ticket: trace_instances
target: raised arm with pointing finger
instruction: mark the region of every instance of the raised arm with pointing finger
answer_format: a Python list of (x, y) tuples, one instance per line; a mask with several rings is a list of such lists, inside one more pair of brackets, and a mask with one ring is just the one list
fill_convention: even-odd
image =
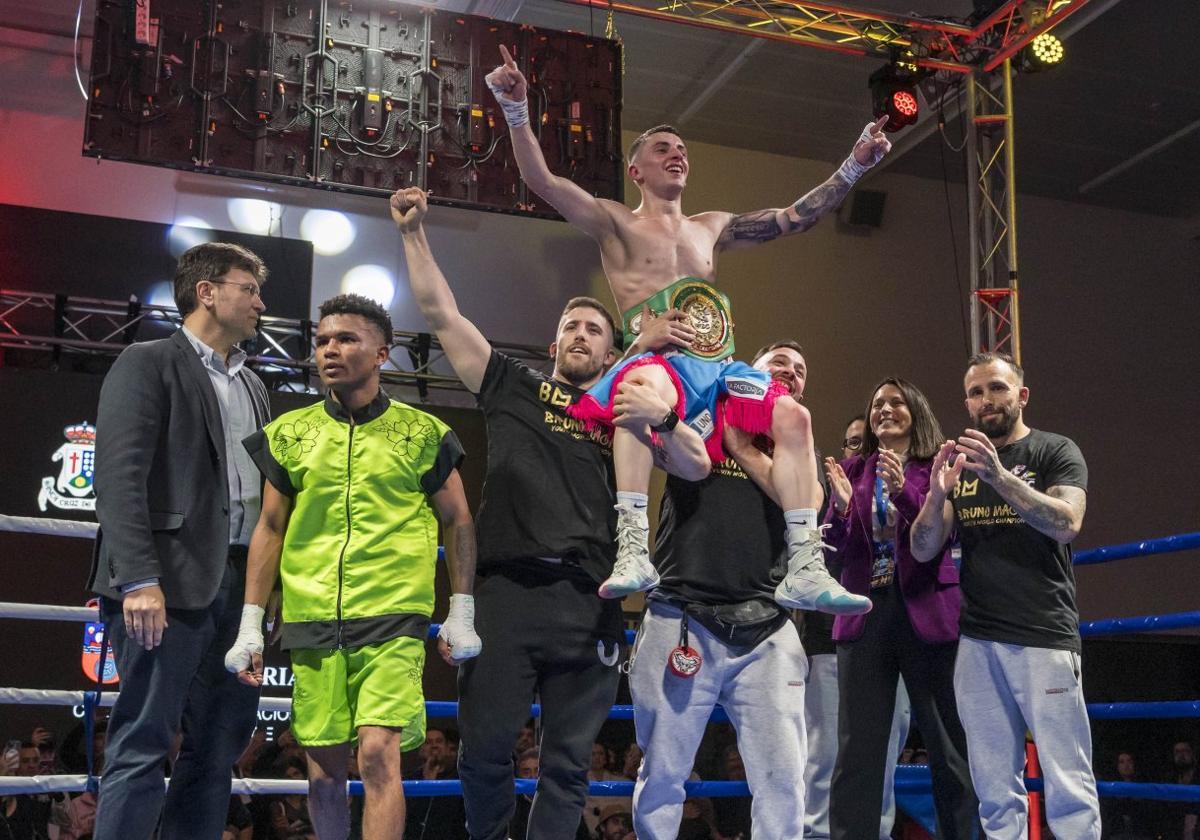
[[(508, 122), (516, 162), (527, 185), (578, 228), (599, 241), (604, 249), (605, 265), (622, 310), (627, 309), (613, 272), (620, 274), (621, 258), (620, 245), (628, 246), (622, 228), (638, 213), (617, 202), (592, 196), (574, 182), (550, 171), (529, 121), (527, 96), (528, 84), (507, 48), (500, 46), (503, 62), (485, 78)], [(691, 217), (717, 236), (713, 245), (717, 251), (763, 243), (784, 235), (806, 231), (841, 202), (857, 180), (889, 151), (892, 145), (882, 131), (888, 119), (886, 115), (865, 126), (848, 157), (831, 177), (789, 206), (738, 214), (716, 211)], [(688, 167), (685, 150), (679, 160), (671, 160), (679, 151), (666, 138), (645, 143), (645, 154), (654, 162), (666, 161), (666, 167), (686, 179)]]

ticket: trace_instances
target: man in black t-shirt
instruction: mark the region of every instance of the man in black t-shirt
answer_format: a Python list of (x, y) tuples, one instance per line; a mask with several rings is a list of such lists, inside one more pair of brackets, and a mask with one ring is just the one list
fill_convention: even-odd
[[(414, 297), (460, 379), (477, 398), (488, 428), (488, 459), (482, 502), (477, 516), (479, 581), (475, 588), (476, 628), (486, 643), (484, 653), (459, 669), (460, 778), (463, 786), (467, 828), (473, 840), (504, 839), (515, 808), (512, 751), (536, 694), (541, 704), (540, 778), (525, 834), (531, 840), (561, 840), (575, 836), (587, 792), (592, 744), (616, 697), (624, 633), (620, 601), (599, 599), (596, 586), (610, 575), (615, 557), (615, 522), (611, 435), (587, 430), (565, 410), (615, 362), (613, 318), (596, 299), (579, 297), (568, 302), (549, 350), (555, 365), (549, 377), (493, 349), (475, 325), (463, 316), (429, 248), (421, 223), (426, 211), (426, 195), (414, 187), (393, 194), (390, 210), (401, 232)], [(659, 431), (658, 439), (678, 470), (705, 464), (703, 440), (683, 424)], [(630, 380), (617, 399), (623, 406), (637, 400), (642, 389)]]
[[(720, 702), (734, 724), (752, 798), (751, 813), (754, 840), (796, 840), (803, 834), (805, 758), (804, 696), (807, 661), (795, 626), (772, 595), (788, 569), (782, 514), (768, 479), (773, 459), (746, 434), (727, 426), (723, 440), (729, 458), (713, 465), (711, 475), (699, 482), (668, 476), (657, 540), (656, 565), (662, 581), (650, 594), (631, 662), (630, 680), (638, 743), (644, 753), (634, 793), (634, 827), (639, 840), (664, 840), (681, 836), (684, 788), (712, 710)], [(754, 364), (799, 397), (806, 372), (804, 358), (795, 342), (778, 342), (760, 354)]]
[(1029, 396), (1022, 369), (1005, 353), (981, 353), (970, 358), (965, 378), (966, 406), (974, 426), (942, 446), (932, 467), (929, 494), (910, 532), (913, 555), (923, 563), (939, 555), (954, 527), (962, 543), (960, 642), (955, 673), (956, 704), (967, 736), (971, 773), (987, 837), (1007, 840), (1026, 837), (1028, 810), (1022, 781), (1026, 729), (1031, 732), (1038, 748), (1045, 783), (1047, 819), (1054, 836), (1076, 840), (1100, 840), (1099, 808), (1091, 762), (1091, 737), (1080, 677), (1080, 645), (1071, 544), (1080, 531), (1086, 506), (1087, 467), (1077, 446), (1066, 437), (1029, 428), (1022, 417)]

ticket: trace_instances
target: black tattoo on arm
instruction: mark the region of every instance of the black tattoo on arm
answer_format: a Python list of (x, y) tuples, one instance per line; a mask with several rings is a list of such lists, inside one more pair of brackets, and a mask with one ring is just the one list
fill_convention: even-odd
[(656, 466), (661, 469), (667, 470), (670, 458), (665, 446), (660, 442), (652, 443), (653, 459)]
[(787, 215), (790, 226), (789, 232), (803, 232), (814, 226), (820, 219), (839, 206), (850, 190), (851, 185), (835, 174), (828, 181), (809, 192), (798, 201)]
[(1044, 493), (1040, 493), (1026, 484), (1026, 493), (1020, 493), (1027, 498), (1014, 499), (1010, 502), (1029, 526), (1036, 528), (1045, 535), (1060, 542), (1069, 542), (1074, 539), (1082, 523), (1082, 508), (1086, 503), (1086, 494), (1078, 487), (1052, 487)]
[(777, 218), (779, 214), (777, 210), (764, 210), (735, 216), (722, 233), (721, 238), (724, 242), (737, 241), (766, 242), (774, 239), (784, 233)]
[(920, 562), (926, 562), (938, 556), (942, 550), (949, 535), (953, 522), (953, 512), (947, 512), (948, 503), (944, 500), (939, 504), (932, 500), (926, 502), (910, 527), (909, 535), (911, 551)]
[(1003, 490), (996, 488), (1028, 525), (1061, 543), (1070, 542), (1076, 535), (1082, 523), (1083, 511), (1086, 504), (1086, 492), (1078, 488), (1066, 486), (1053, 486), (1046, 493), (1040, 492), (1019, 479), (1015, 479), (1012, 483), (1006, 482)]
[(806, 194), (792, 206), (784, 209), (770, 209), (741, 214), (733, 217), (720, 234), (717, 245), (725, 247), (741, 244), (761, 244), (785, 235), (806, 231), (841, 203), (851, 188), (851, 184), (835, 173), (825, 182)]
[(923, 522), (918, 519), (910, 528), (910, 537), (913, 548), (919, 550), (922, 555), (935, 552), (940, 546), (940, 527)]

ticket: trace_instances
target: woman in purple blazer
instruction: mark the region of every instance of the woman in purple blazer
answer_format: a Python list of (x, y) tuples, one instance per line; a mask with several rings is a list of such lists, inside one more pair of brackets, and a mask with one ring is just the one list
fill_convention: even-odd
[(958, 639), (959, 597), (958, 570), (947, 549), (939, 560), (920, 564), (909, 551), (909, 530), (927, 494), (931, 462), (944, 436), (923, 393), (905, 379), (887, 378), (871, 393), (861, 454), (838, 463), (827, 457), (825, 466), (830, 488), (826, 538), (842, 567), (841, 582), (851, 592), (871, 597), (873, 607), (867, 615), (839, 616), (834, 625), (839, 681), (839, 751), (831, 783), (830, 824), (832, 840), (864, 840), (878, 836), (884, 771), (898, 677), (902, 676), (911, 700), (913, 717), (929, 755), (941, 840), (971, 840), (977, 821), (977, 804), (970, 781), (964, 732), (954, 702), (953, 671)]

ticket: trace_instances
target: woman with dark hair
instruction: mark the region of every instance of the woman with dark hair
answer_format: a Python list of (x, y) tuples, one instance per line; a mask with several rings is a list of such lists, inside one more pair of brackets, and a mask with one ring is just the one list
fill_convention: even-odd
[(830, 825), (833, 840), (861, 840), (878, 836), (885, 764), (898, 679), (902, 676), (910, 697), (913, 717), (929, 752), (940, 839), (971, 840), (977, 821), (977, 803), (970, 783), (965, 738), (954, 700), (953, 673), (958, 637), (959, 599), (958, 571), (947, 549), (938, 562), (918, 563), (909, 550), (909, 529), (927, 495), (931, 463), (944, 437), (926, 398), (913, 384), (898, 378), (886, 378), (873, 391), (865, 413), (867, 420), (860, 453), (839, 463), (825, 459), (830, 491), (826, 539), (842, 566), (841, 581), (848, 591), (870, 597), (873, 609), (865, 615), (839, 616), (834, 625), (839, 677), (839, 750), (831, 784)]

